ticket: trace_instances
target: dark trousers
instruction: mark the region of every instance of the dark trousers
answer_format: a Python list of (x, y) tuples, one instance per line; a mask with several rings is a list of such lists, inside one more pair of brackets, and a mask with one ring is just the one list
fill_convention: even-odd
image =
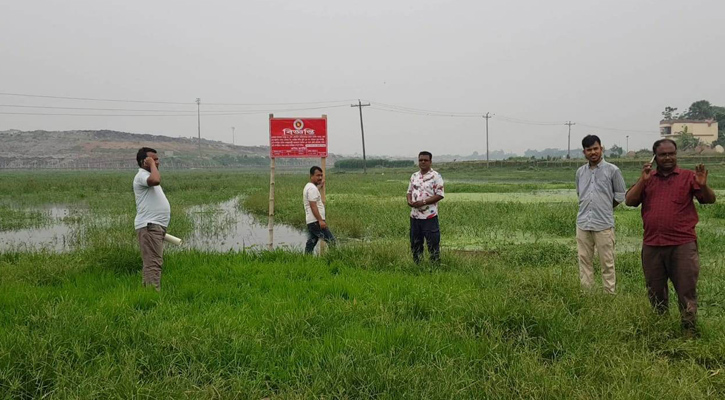
[(695, 328), (697, 312), (697, 297), (696, 288), (700, 268), (697, 241), (677, 246), (651, 246), (643, 245), (642, 252), (642, 262), (649, 300), (656, 311), (664, 314), (668, 309), (668, 279), (672, 282), (677, 294), (683, 327), (688, 328)]
[(411, 218), (410, 233), (410, 241), (414, 262), (419, 263), (423, 254), (423, 245), (425, 240), (427, 246), (431, 262), (438, 263), (440, 259), (440, 233), (438, 216), (428, 219), (417, 219)]
[(307, 254), (312, 254), (315, 248), (320, 238), (321, 239), (333, 246), (336, 242), (336, 240), (329, 228), (321, 229), (319, 222), (315, 222), (313, 223), (307, 224), (308, 230), (308, 239), (306, 243), (305, 252)]

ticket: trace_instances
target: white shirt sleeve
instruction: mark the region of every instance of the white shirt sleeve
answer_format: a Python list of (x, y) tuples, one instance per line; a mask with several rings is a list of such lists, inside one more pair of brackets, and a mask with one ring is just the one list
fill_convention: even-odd
[(304, 191), (304, 200), (307, 202), (311, 201), (310, 200), (310, 188), (311, 187), (307, 186)]
[(319, 197), (320, 197), (319, 191), (316, 186), (312, 185), (309, 185), (305, 192), (305, 200), (309, 202), (311, 201), (315, 201), (315, 202), (319, 201)]
[(149, 175), (150, 177), (150, 172), (145, 174), (138, 174), (135, 179), (135, 183), (138, 185), (142, 187), (149, 187), (147, 182)]

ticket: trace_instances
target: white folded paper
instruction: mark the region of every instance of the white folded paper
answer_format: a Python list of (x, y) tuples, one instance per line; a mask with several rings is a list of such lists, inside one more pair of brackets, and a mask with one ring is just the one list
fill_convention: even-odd
[(180, 238), (167, 234), (165, 234), (164, 239), (164, 241), (171, 243), (175, 245), (180, 245), (182, 241)]

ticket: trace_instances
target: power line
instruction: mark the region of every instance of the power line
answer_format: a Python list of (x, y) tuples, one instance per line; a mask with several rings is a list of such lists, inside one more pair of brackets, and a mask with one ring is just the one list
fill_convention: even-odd
[(372, 104), (370, 108), (382, 111), (402, 114), (415, 115), (421, 116), (436, 117), (443, 117), (466, 118), (480, 118), (480, 113), (475, 115), (467, 115), (445, 114), (439, 114), (427, 112), (421, 112), (409, 111), (394, 109), (383, 107), (376, 106), (376, 104)]
[(497, 115), (498, 118), (503, 121), (514, 123), (532, 125), (539, 125), (544, 126), (549, 125), (553, 126), (556, 125), (560, 125), (560, 122), (555, 122), (537, 121), (529, 120), (513, 117), (502, 115)]
[(579, 123), (580, 126), (596, 129), (612, 131), (626, 132), (639, 133), (648, 133), (652, 134), (653, 133), (657, 134), (659, 133), (655, 130), (652, 131), (648, 130), (641, 130), (629, 129), (611, 128), (596, 126)]
[(407, 107), (403, 106), (398, 106), (394, 104), (389, 104), (385, 103), (375, 102), (376, 105), (380, 105), (387, 108), (396, 109), (403, 111), (417, 112), (427, 114), (457, 115), (469, 117), (480, 117), (481, 113), (466, 112), (452, 111), (444, 111), (428, 110), (420, 108)]
[(107, 99), (99, 98), (74, 97), (60, 96), (45, 95), (25, 94), (16, 93), (0, 92), (0, 95), (7, 96), (27, 97), (34, 98), (43, 98), (58, 99), (69, 100), (88, 101), (111, 102), (141, 103), (152, 104), (166, 104), (187, 105), (191, 105), (194, 103), (184, 102), (153, 101), (135, 100)]
[[(0, 107), (19, 108), (48, 109), (73, 110), (111, 111), (145, 112), (166, 112), (184, 114), (191, 114), (195, 115), (197, 114), (190, 110), (153, 109), (136, 109), (114, 108), (77, 107), (42, 106), (17, 105), (13, 104), (0, 104)], [(240, 114), (267, 113), (271, 111), (288, 111), (284, 109), (280, 110), (264, 109), (249, 109), (245, 110), (219, 110), (204, 112), (201, 113), (210, 115), (217, 114), (222, 115), (229, 114), (229, 115), (238, 113)], [(303, 108), (295, 108), (287, 109), (293, 111), (297, 110), (320, 109), (342, 107), (346, 105), (332, 105), (328, 106)]]
[(75, 110), (86, 110), (109, 111), (121, 111), (144, 112), (169, 112), (184, 113), (188, 113), (191, 111), (181, 110), (159, 109), (130, 109), (108, 108), (80, 107), (71, 107), (49, 106), (36, 106), (26, 105), (4, 104), (0, 104), (0, 107), (19, 108), (47, 109)]
[[(144, 100), (122, 99), (92, 98), (88, 97), (78, 97), (62, 96), (46, 95), (0, 92), (0, 95), (5, 96), (54, 99), (84, 101), (110, 102), (131, 103), (156, 104), (194, 105), (194, 102), (151, 101)], [(300, 105), (306, 105), (334, 103), (346, 103), (354, 100), (348, 99), (343, 100), (316, 101), (308, 102), (292, 102), (270, 103), (205, 103), (205, 105), (212, 106), (218, 106), (222, 105), (233, 106), (277, 106)]]
[[(52, 113), (30, 112), (8, 112), (0, 111), (0, 115), (24, 115), (47, 116), (76, 116), (99, 117), (191, 117), (198, 115), (192, 111), (184, 113), (172, 114), (101, 114), (79, 113)], [(229, 112), (201, 112), (200, 115), (211, 116), (244, 115), (269, 113), (270, 111), (279, 112), (287, 112), (313, 110), (347, 107), (346, 103), (343, 105), (316, 107), (295, 108), (274, 110), (253, 110)]]
[(356, 99), (346, 99), (344, 100), (315, 101), (307, 102), (299, 102), (277, 103), (205, 103), (205, 105), (216, 106), (274, 106), (297, 105), (302, 105), (325, 104), (332, 103), (330, 104), (341, 103), (347, 103)]
[[(69, 110), (147, 113), (166, 113), (164, 114), (106, 114), (72, 113), (12, 112), (0, 111), (1, 115), (69, 116), (84, 117), (157, 117), (192, 116), (196, 114), (191, 110), (153, 109), (126, 109), (82, 107), (38, 106), (10, 104), (2, 104), (0, 107)], [(212, 116), (256, 114), (267, 114), (273, 112), (284, 112), (299, 111), (346, 107), (345, 103), (351, 100), (330, 100), (326, 101), (271, 103), (205, 103), (205, 106), (237, 106), (241, 107), (256, 106), (267, 106), (272, 107), (283, 106), (327, 104), (322, 106), (310, 107), (293, 107), (285, 109), (254, 109), (201, 111), (197, 110), (196, 116), (204, 115)], [(465, 112), (456, 112), (424, 109), (397, 105), (386, 103), (376, 103), (371, 105), (372, 109), (386, 112), (431, 117), (470, 118), (479, 118), (481, 113)], [(62, 96), (0, 92), (0, 96), (7, 96), (84, 101), (174, 105), (193, 106), (195, 102), (152, 101), (128, 99), (116, 99)], [(528, 125), (547, 126), (556, 126), (561, 122), (537, 121), (503, 115), (498, 114), (497, 118), (503, 122)], [(609, 131), (640, 134), (657, 134), (657, 132), (646, 130), (604, 127), (579, 123), (580, 126), (596, 129)]]

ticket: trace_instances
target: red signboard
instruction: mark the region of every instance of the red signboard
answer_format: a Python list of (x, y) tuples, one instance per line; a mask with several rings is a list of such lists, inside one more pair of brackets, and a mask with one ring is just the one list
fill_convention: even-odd
[(285, 157), (283, 158), (327, 157), (327, 118), (270, 118), (270, 157), (275, 158)]

